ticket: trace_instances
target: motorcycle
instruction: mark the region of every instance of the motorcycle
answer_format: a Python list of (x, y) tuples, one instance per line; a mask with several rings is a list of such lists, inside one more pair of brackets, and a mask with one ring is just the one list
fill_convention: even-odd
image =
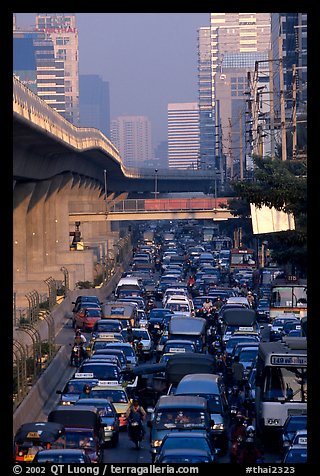
[(239, 459), (240, 453), (244, 442), (244, 438), (242, 435), (238, 435), (232, 442), (231, 444), (230, 457), (230, 463), (237, 463)]
[(141, 442), (143, 438), (144, 434), (141, 416), (139, 414), (133, 413), (130, 417), (128, 421), (128, 434), (130, 439), (135, 445), (136, 449), (139, 449), (140, 447)]
[(79, 367), (84, 359), (84, 353), (83, 346), (80, 344), (74, 344), (72, 348), (70, 360), (70, 364), (76, 367)]

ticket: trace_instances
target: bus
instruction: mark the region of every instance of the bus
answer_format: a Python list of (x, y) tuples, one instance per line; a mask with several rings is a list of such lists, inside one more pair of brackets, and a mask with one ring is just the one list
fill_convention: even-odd
[(256, 372), (255, 400), (257, 416), (257, 431), (260, 435), (267, 436), (278, 435), (282, 428), (288, 416), (295, 415), (307, 415), (307, 341), (306, 337), (286, 337), (282, 341), (272, 342), (260, 342), (257, 359)]
[(276, 278), (271, 282), (270, 303), (270, 319), (272, 320), (277, 316), (282, 316), (288, 314), (292, 315), (293, 314), (300, 319), (307, 316), (307, 279), (299, 279), (294, 276), (287, 276), (287, 278)]
[(215, 236), (214, 238), (213, 236), (211, 243), (213, 252), (214, 251), (229, 250), (231, 249), (233, 244), (233, 240), (229, 237), (225, 236)]
[(244, 247), (239, 248), (232, 248), (230, 254), (230, 271), (234, 271), (238, 269), (247, 269), (252, 270), (256, 269), (255, 251), (252, 249)]

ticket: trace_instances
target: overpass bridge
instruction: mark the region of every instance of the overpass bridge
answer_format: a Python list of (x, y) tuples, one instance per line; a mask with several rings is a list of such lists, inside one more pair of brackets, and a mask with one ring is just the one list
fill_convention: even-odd
[(73, 212), (69, 214), (70, 223), (74, 223), (78, 221), (82, 222), (121, 221), (143, 221), (147, 220), (198, 219), (210, 219), (214, 221), (226, 220), (233, 217), (230, 212), (228, 205), (228, 197), (214, 198), (203, 198), (196, 197), (192, 198), (172, 198), (150, 199), (130, 199), (118, 201), (117, 203), (111, 203), (103, 210), (96, 212)]
[[(178, 211), (160, 210), (137, 210), (124, 212), (114, 207), (134, 194), (146, 198), (154, 193), (156, 182), (158, 197), (165, 193), (202, 192), (208, 195), (218, 177), (214, 171), (161, 169), (129, 168), (124, 165), (119, 152), (111, 141), (95, 128), (79, 128), (68, 122), (17, 79), (13, 76), (13, 285), (18, 308), (21, 300), (27, 308), (26, 294), (36, 289), (39, 293), (48, 293), (47, 278), (60, 281), (64, 276), (61, 270), (67, 269), (70, 289), (79, 281), (93, 281), (96, 275), (96, 264), (105, 262), (108, 252), (119, 239), (129, 235), (129, 221), (162, 217), (178, 217)], [(70, 236), (74, 230), (74, 219), (77, 213), (82, 213), (81, 235), (87, 245), (81, 253), (72, 251)], [(203, 217), (198, 210), (189, 212), (189, 217)], [(98, 215), (101, 210), (106, 211), (106, 205), (109, 211), (99, 222)], [(202, 210), (206, 217), (215, 211)]]

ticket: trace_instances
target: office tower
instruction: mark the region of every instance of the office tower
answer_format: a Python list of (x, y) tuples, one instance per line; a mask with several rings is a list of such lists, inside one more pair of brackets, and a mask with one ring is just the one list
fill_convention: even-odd
[(65, 112), (64, 70), (64, 62), (55, 58), (54, 48), (52, 40), (43, 32), (15, 29), (13, 32), (13, 74), (24, 84), (55, 110), (64, 116)]
[(143, 163), (153, 159), (151, 124), (149, 119), (144, 116), (123, 115), (116, 118), (111, 121), (111, 140), (118, 149), (122, 159), (126, 166), (133, 167), (143, 167), (147, 165)]
[(158, 168), (168, 168), (168, 142), (166, 141), (162, 141), (157, 144), (157, 145), (155, 149), (155, 158), (157, 158), (159, 162), (158, 164)]
[(215, 121), (212, 98), (211, 71), (210, 35), (210, 27), (202, 27), (198, 29), (198, 87), (199, 109), (199, 131), (200, 137), (199, 164), (199, 168), (203, 169), (214, 168), (215, 166), (215, 150), (216, 138)]
[(190, 103), (168, 103), (168, 164), (169, 168), (188, 169), (190, 168), (197, 169), (199, 165), (199, 110), (198, 103), (194, 102)]
[(42, 13), (36, 15), (36, 30), (45, 33), (46, 37), (52, 40), (54, 47), (55, 59), (64, 62), (65, 104), (65, 117), (71, 122), (76, 125), (80, 124), (79, 109), (79, 81), (78, 48), (78, 32), (76, 26), (76, 19), (75, 14), (49, 13)]
[[(293, 72), (293, 65), (295, 65), (297, 78), (296, 85), (296, 100), (297, 109), (302, 108), (306, 105), (307, 99), (307, 13), (271, 13), (271, 31), (272, 53), (272, 59), (276, 62), (281, 58), (283, 62), (284, 101), (287, 108), (292, 108)], [(276, 116), (280, 114), (280, 67), (274, 67), (274, 87), (277, 92), (274, 99)]]
[(249, 87), (247, 82), (248, 72), (253, 73), (257, 61), (266, 65), (271, 42), (271, 18), (270, 13), (211, 13), (210, 20), (211, 40), (210, 38), (212, 101), (214, 114), (219, 136), (220, 151), (216, 154), (220, 157), (215, 166), (222, 172), (221, 156), (226, 156), (228, 174), (231, 179), (240, 174), (240, 160), (242, 167), (246, 153), (245, 117), (247, 96)]
[(79, 75), (80, 121), (80, 125), (83, 127), (94, 127), (100, 130), (106, 137), (110, 138), (110, 108), (109, 87), (109, 83), (105, 81), (98, 75)]

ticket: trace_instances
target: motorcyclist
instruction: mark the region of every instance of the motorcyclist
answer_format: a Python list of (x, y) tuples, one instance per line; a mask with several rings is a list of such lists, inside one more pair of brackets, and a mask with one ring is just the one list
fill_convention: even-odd
[(239, 462), (238, 461), (239, 454), (242, 443), (245, 441), (246, 435), (246, 420), (244, 416), (241, 412), (238, 412), (235, 419), (234, 423), (231, 425), (229, 434), (231, 443), (230, 458), (230, 462), (233, 463)]
[(243, 445), (240, 451), (239, 456), (239, 463), (241, 463), (249, 465), (253, 465), (259, 462), (263, 459), (263, 454), (257, 447), (255, 439), (255, 430), (253, 426), (249, 425), (246, 430), (246, 437)]
[(70, 365), (73, 365), (75, 356), (75, 347), (79, 346), (80, 352), (80, 356), (82, 360), (86, 358), (87, 357), (87, 353), (85, 349), (84, 348), (84, 344), (87, 340), (83, 334), (81, 332), (78, 328), (75, 332), (74, 342), (73, 343), (70, 358)]
[(222, 351), (220, 350), (218, 350), (215, 357), (215, 365), (214, 363), (215, 369), (215, 373), (225, 375), (226, 371), (226, 364), (224, 355)]
[(233, 386), (231, 391), (228, 397), (228, 400), (229, 408), (236, 407), (238, 411), (239, 410), (243, 411), (244, 409), (244, 399), (240, 390), (238, 386)]
[(138, 421), (140, 424), (142, 432), (142, 437), (143, 437), (145, 433), (145, 429), (144, 428), (143, 423), (146, 419), (147, 414), (146, 413), (140, 402), (138, 396), (134, 397), (132, 403), (129, 407), (126, 412), (126, 416), (129, 424), (128, 429), (129, 432), (130, 430), (130, 423), (133, 421)]
[(250, 308), (254, 308), (255, 306), (255, 299), (251, 291), (248, 291), (247, 296), (246, 295)]
[(208, 298), (206, 298), (205, 302), (203, 304), (203, 308), (206, 310), (210, 310), (213, 306), (213, 305), (212, 301)]
[(243, 387), (243, 383), (244, 379), (245, 371), (244, 365), (241, 363), (238, 355), (237, 354), (234, 358), (231, 368), (233, 385), (238, 386), (241, 390)]

